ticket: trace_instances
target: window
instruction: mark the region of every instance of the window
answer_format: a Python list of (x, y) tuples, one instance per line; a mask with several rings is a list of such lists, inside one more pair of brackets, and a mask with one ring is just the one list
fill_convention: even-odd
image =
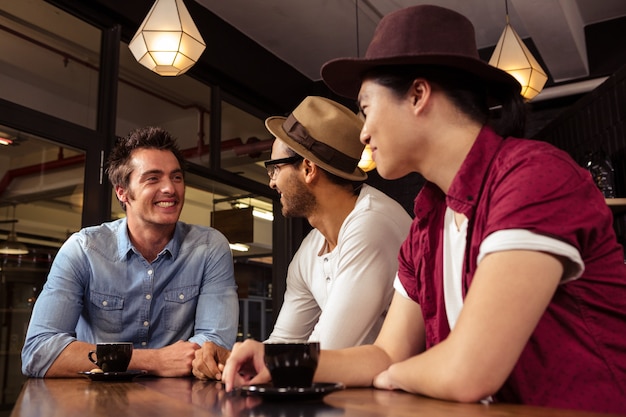
[(40, 0), (33, 1), (4, 1), (0, 10), (0, 66), (4, 68), (0, 73), (0, 97), (19, 104), (86, 127), (95, 128), (96, 121), (98, 82), (98, 70), (100, 50), (100, 31), (72, 16)]

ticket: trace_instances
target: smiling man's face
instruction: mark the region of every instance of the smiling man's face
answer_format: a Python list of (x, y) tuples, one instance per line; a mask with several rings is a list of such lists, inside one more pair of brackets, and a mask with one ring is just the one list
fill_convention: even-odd
[(140, 225), (144, 227), (174, 225), (178, 220), (184, 203), (185, 187), (183, 172), (175, 156), (169, 151), (153, 149), (137, 149), (132, 152), (131, 164), (133, 168), (129, 181), (128, 188), (124, 189), (119, 186), (116, 190), (119, 199), (126, 203), (126, 213), (129, 223)]

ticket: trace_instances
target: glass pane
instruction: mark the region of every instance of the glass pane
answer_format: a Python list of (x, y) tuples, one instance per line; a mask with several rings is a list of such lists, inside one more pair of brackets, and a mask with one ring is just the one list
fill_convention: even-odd
[(81, 221), (84, 169), (84, 153), (60, 146), (41, 138), (0, 125), (0, 143), (8, 143), (0, 146), (0, 318), (0, 408), (15, 402), (24, 378), (21, 373), (20, 353), (33, 304), (45, 280), (52, 261), (58, 249), (70, 234), (80, 229)]
[(0, 97), (13, 102), (89, 128), (95, 128), (98, 85), (98, 71), (100, 47), (100, 30), (85, 23), (41, 0), (21, 1), (2, 0), (0, 8), (0, 66), (4, 67), (0, 75)]
[(268, 184), (267, 172), (262, 162), (269, 159), (273, 137), (265, 128), (264, 121), (223, 100), (222, 105), (222, 122), (221, 131), (222, 137), (221, 164), (222, 168), (258, 182)]
[(136, 62), (125, 43), (120, 43), (120, 68), (118, 90), (118, 101), (117, 136), (124, 136), (136, 128), (146, 126), (161, 126), (177, 138), (179, 146), (185, 153), (190, 161), (208, 167), (209, 156), (208, 152), (211, 88), (187, 75), (175, 77), (166, 77), (160, 76)]

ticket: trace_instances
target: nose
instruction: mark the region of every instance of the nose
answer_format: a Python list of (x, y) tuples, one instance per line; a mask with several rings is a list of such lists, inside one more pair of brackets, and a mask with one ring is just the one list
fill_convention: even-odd
[(175, 189), (174, 182), (169, 178), (165, 177), (162, 183), (161, 190), (164, 194), (170, 194), (170, 195), (175, 193)]
[(360, 133), (360, 137), (359, 138), (361, 143), (365, 145), (368, 145), (370, 141), (370, 137), (371, 138), (367, 130), (366, 124), (364, 124)]
[(270, 177), (269, 182), (269, 184), (268, 184), (271, 189), (276, 189), (277, 187), (276, 188), (276, 183), (273, 177)]

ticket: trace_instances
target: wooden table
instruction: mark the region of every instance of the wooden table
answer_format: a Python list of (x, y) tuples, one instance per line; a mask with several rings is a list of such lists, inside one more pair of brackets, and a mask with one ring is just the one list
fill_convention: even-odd
[(220, 383), (200, 381), (193, 378), (163, 378), (139, 377), (130, 382), (93, 382), (83, 377), (68, 379), (29, 379), (25, 384), (10, 417), (122, 417), (126, 416), (149, 417), (203, 417), (214, 416), (237, 417), (362, 417), (409, 417), (420, 416), (505, 417), (509, 416), (540, 417), (600, 417), (609, 415), (514, 405), (502, 405), (460, 404), (430, 399), (401, 392), (370, 389), (348, 389), (334, 392), (317, 401), (267, 401), (257, 397), (247, 397), (237, 394), (227, 394), (222, 388)]

